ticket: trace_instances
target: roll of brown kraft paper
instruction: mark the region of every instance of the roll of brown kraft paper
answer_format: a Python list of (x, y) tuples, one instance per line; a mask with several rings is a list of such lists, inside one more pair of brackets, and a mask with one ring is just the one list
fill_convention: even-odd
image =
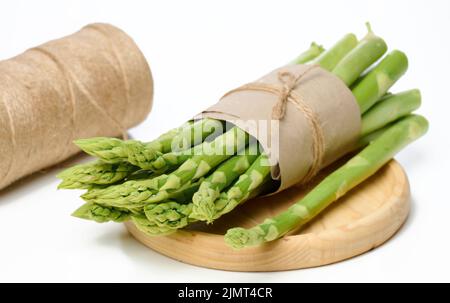
[(136, 125), (145, 119), (152, 107), (153, 83), (150, 69), (143, 55), (131, 38), (118, 28), (107, 24), (90, 24), (72, 35), (37, 46), (13, 58), (0, 62), (0, 190), (22, 177), (60, 162), (77, 153), (79, 149), (72, 143), (73, 139), (100, 136), (126, 136), (126, 129)]

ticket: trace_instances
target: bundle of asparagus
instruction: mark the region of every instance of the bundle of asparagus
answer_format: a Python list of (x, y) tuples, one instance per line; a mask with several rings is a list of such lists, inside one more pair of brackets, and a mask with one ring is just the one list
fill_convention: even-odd
[[(95, 162), (75, 166), (57, 175), (62, 181), (59, 188), (88, 190), (82, 197), (87, 203), (74, 212), (74, 216), (99, 222), (132, 220), (139, 230), (149, 235), (166, 235), (197, 221), (212, 222), (254, 197), (275, 191), (279, 183), (271, 178), (271, 168), (266, 154), (255, 140), (238, 127), (231, 127), (224, 134), (222, 130), (228, 126), (225, 122), (209, 118), (188, 122), (150, 142), (142, 142), (135, 140), (124, 141), (113, 138), (93, 138), (76, 140), (75, 144), (87, 153), (98, 158)], [(373, 174), (406, 145), (418, 138), (426, 132), (428, 124), (424, 117), (410, 114), (420, 106), (421, 100), (420, 92), (416, 89), (394, 94), (388, 92), (393, 85), (408, 69), (408, 60), (403, 52), (395, 50), (382, 58), (387, 50), (387, 44), (368, 27), (369, 33), (359, 42), (354, 34), (346, 35), (327, 51), (314, 43), (291, 64), (316, 64), (338, 77), (350, 88), (360, 108), (362, 125), (358, 144), (354, 151), (361, 150), (344, 165), (326, 178), (304, 198), (293, 205), (286, 211), (250, 229), (236, 228), (230, 229), (225, 236), (226, 243), (237, 249), (274, 240), (309, 221), (330, 204)], [(381, 58), (380, 62), (369, 68)]]

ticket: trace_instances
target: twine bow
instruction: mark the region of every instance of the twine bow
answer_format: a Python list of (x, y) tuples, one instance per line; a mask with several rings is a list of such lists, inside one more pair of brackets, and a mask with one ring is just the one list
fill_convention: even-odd
[(279, 95), (279, 99), (272, 109), (272, 120), (282, 120), (286, 112), (286, 108), (289, 96), (299, 83), (302, 78), (310, 71), (319, 66), (315, 65), (311, 65), (311, 66), (298, 76), (293, 75), (290, 71), (280, 71), (278, 74), (278, 80), (282, 85), (282, 89)]
[(321, 125), (314, 111), (310, 108), (308, 104), (303, 101), (301, 95), (295, 92), (295, 90), (303, 78), (312, 70), (319, 67), (318, 65), (309, 65), (300, 75), (296, 75), (287, 70), (283, 70), (278, 73), (278, 80), (282, 86), (261, 82), (256, 82), (250, 83), (230, 91), (223, 96), (222, 99), (231, 94), (242, 91), (260, 91), (272, 93), (278, 97), (277, 102), (272, 106), (271, 120), (282, 120), (286, 113), (286, 108), (289, 101), (295, 108), (303, 114), (311, 130), (312, 144), (312, 162), (308, 171), (301, 181), (302, 184), (310, 180), (320, 169), (323, 161), (324, 151), (324, 137)]

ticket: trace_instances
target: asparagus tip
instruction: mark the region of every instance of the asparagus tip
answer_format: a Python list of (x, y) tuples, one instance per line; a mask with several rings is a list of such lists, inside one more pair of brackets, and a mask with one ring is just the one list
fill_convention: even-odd
[(192, 220), (193, 219), (201, 221), (206, 221), (207, 224), (211, 224), (214, 220), (214, 216), (215, 212), (214, 204), (213, 202), (211, 206), (210, 203), (205, 200), (204, 201), (206, 202), (195, 205), (194, 206), (192, 212), (189, 216)]
[(58, 191), (60, 189), (71, 189), (70, 184), (69, 185), (67, 180), (63, 180), (57, 187)]
[(89, 202), (89, 201), (94, 199), (98, 197), (99, 194), (98, 194), (97, 190), (93, 189), (95, 190), (91, 190), (81, 195), (80, 197), (87, 202)]
[(219, 196), (219, 192), (211, 190), (200, 190), (195, 193), (192, 199), (194, 205), (191, 213), (190, 218), (202, 221), (206, 221), (209, 224), (213, 222), (216, 211), (215, 206), (215, 202)]
[(233, 228), (228, 230), (224, 237), (224, 239), (227, 245), (236, 250), (241, 249), (247, 246), (249, 241), (251, 237), (250, 235), (251, 231), (240, 227), (236, 228)]
[(82, 219), (89, 219), (89, 215), (88, 215), (90, 207), (90, 204), (85, 204), (83, 205), (74, 211), (71, 215), (71, 216)]
[(57, 175), (56, 173), (56, 178), (63, 180), (68, 176), (72, 174), (73, 168), (72, 166), (71, 168), (65, 169), (60, 172)]
[(74, 140), (73, 143), (82, 150), (89, 154), (98, 151), (104, 150), (108, 150), (118, 146), (121, 146), (123, 142), (122, 140), (116, 138), (100, 137), (93, 137), (91, 138), (83, 138)]

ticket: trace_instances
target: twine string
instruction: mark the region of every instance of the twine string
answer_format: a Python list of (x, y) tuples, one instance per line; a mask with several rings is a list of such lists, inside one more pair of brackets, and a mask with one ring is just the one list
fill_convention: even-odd
[(300, 185), (311, 180), (319, 171), (322, 165), (325, 147), (325, 142), (322, 127), (316, 114), (312, 109), (295, 90), (307, 74), (320, 66), (316, 65), (311, 65), (297, 76), (289, 71), (283, 70), (278, 73), (278, 80), (282, 86), (259, 82), (250, 83), (228, 92), (222, 98), (239, 91), (259, 91), (268, 92), (278, 96), (278, 98), (272, 109), (271, 120), (283, 120), (286, 113), (287, 103), (291, 102), (297, 110), (303, 114), (309, 126), (312, 139), (312, 163), (307, 173), (300, 182)]
[(277, 102), (272, 109), (272, 120), (279, 120), (283, 119), (286, 111), (286, 107), (289, 97), (291, 93), (296, 87), (300, 82), (301, 79), (312, 70), (319, 66), (315, 65), (311, 65), (302, 73), (297, 76), (288, 71), (280, 71), (278, 74), (278, 80), (282, 85), (282, 89), (279, 94), (279, 98)]

